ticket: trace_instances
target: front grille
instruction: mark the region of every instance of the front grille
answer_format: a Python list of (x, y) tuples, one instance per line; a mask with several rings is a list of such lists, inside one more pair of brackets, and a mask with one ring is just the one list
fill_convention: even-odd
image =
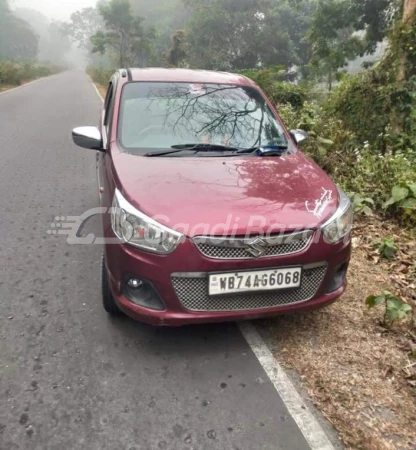
[(209, 296), (208, 283), (208, 274), (172, 274), (172, 280), (173, 286), (177, 296), (182, 305), (187, 309), (193, 311), (236, 311), (268, 308), (294, 304), (307, 301), (313, 298), (316, 294), (324, 279), (327, 268), (326, 264), (313, 267), (304, 267), (301, 284), (299, 288), (290, 290), (237, 294), (230, 294), (223, 296)]
[(263, 258), (295, 254), (305, 249), (311, 240), (312, 232), (307, 230), (306, 232), (290, 234), (280, 236), (261, 239), (262, 244), (260, 248), (260, 254), (253, 256), (251, 242), (255, 241), (255, 238), (227, 238), (222, 240), (210, 237), (198, 237), (193, 239), (196, 246), (203, 255), (209, 258), (216, 259), (244, 259)]
[[(236, 248), (215, 246), (210, 244), (197, 244), (198, 248), (204, 256), (216, 259), (251, 259), (254, 257), (248, 254), (246, 248)], [(265, 253), (260, 257), (267, 257), (287, 255), (299, 252), (305, 248), (309, 241), (309, 237), (308, 239), (300, 240), (285, 244), (279, 244), (265, 248)]]

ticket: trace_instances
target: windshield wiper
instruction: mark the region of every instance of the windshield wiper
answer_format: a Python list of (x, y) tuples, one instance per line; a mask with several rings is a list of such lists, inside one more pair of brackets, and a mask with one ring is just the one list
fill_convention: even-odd
[(278, 145), (268, 145), (249, 148), (241, 148), (217, 144), (206, 144), (201, 143), (197, 144), (180, 144), (170, 147), (174, 150), (169, 150), (157, 152), (146, 153), (144, 156), (149, 157), (165, 156), (178, 153), (185, 151), (194, 152), (190, 154), (195, 154), (199, 152), (221, 151), (226, 152), (231, 152), (231, 156), (238, 154), (252, 154), (256, 153), (260, 156), (281, 156), (288, 148), (288, 146), (284, 144)]
[(288, 149), (288, 145), (284, 144), (279, 144), (281, 145), (268, 145), (253, 147), (254, 148), (242, 149), (239, 150), (235, 153), (242, 154), (249, 154), (257, 152), (260, 156), (280, 156)]
[(158, 152), (147, 153), (143, 156), (151, 157), (162, 156), (183, 152), (181, 151), (194, 151), (194, 153), (206, 151), (223, 151), (238, 152), (243, 149), (235, 147), (217, 144), (209, 144), (200, 143), (196, 144), (183, 144), (173, 145), (171, 148), (174, 150), (170, 150)]
[(170, 148), (174, 149), (195, 150), (209, 151), (211, 150), (216, 151), (214, 150), (223, 151), (237, 151), (242, 149), (236, 147), (218, 144), (202, 143), (198, 143), (196, 144), (184, 144), (174, 145)]

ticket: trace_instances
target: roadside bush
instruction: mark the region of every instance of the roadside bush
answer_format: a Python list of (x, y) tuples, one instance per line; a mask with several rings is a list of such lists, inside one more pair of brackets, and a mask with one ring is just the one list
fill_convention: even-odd
[(286, 70), (279, 67), (273, 67), (265, 69), (252, 69), (240, 71), (241, 74), (248, 77), (258, 84), (272, 102), (276, 104), (289, 104), (296, 109), (301, 109), (307, 97), (306, 89), (296, 84), (284, 81), (287, 76)]
[(23, 75), (22, 66), (13, 63), (5, 62), (0, 62), (0, 84), (11, 85), (20, 85), (23, 80)]
[(347, 76), (332, 92), (324, 108), (327, 114), (335, 116), (341, 120), (343, 126), (353, 131), (359, 142), (371, 142), (373, 146), (381, 150), (386, 146), (386, 136), (390, 121), (391, 106), (389, 100), (389, 96), (385, 89), (381, 89), (381, 80), (375, 78), (375, 73), (370, 71), (361, 73), (353, 76)]
[(322, 167), (326, 171), (334, 176), (340, 168), (340, 162), (344, 166), (353, 164), (356, 158), (354, 153), (355, 135), (344, 128), (340, 120), (333, 117), (329, 117), (323, 114), (322, 108), (313, 104), (305, 102), (302, 109), (295, 109), (290, 104), (282, 105), (278, 105), (277, 108), (285, 123), (289, 129), (303, 129), (309, 133), (309, 139), (302, 145), (302, 149)]
[(407, 154), (414, 158), (416, 153), (416, 21), (410, 21), (405, 24), (398, 24), (392, 28), (389, 38), (389, 49), (380, 61), (374, 65), (372, 69), (353, 76), (346, 76), (340, 84), (334, 89), (324, 107), (327, 114), (335, 116), (342, 120), (343, 125), (354, 133), (360, 142), (369, 141), (373, 149), (384, 154), (390, 151), (394, 153), (401, 152)]
[(30, 63), (21, 64), (4, 61), (0, 63), (0, 85), (5, 85), (18, 86), (25, 82), (57, 73), (61, 71), (61, 67), (51, 65), (49, 66)]
[(107, 86), (111, 77), (114, 73), (114, 69), (110, 69), (101, 67), (90, 66), (87, 68), (87, 72), (93, 81), (103, 86)]

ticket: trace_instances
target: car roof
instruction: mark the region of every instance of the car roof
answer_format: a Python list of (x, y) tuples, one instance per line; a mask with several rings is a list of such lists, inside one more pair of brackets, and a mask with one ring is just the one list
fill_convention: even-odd
[(250, 79), (242, 75), (224, 72), (201, 70), (181, 69), (171, 68), (173, 69), (161, 68), (133, 68), (128, 69), (131, 81), (165, 82), (178, 82), (201, 83), (228, 84), (247, 86), (255, 85)]

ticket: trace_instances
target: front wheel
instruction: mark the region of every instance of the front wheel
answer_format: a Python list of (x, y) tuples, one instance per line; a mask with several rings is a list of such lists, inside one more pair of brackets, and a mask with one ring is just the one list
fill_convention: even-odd
[(111, 315), (119, 315), (121, 312), (116, 303), (110, 289), (108, 275), (107, 267), (106, 267), (104, 254), (103, 252), (102, 263), (102, 296), (103, 306), (106, 312)]

